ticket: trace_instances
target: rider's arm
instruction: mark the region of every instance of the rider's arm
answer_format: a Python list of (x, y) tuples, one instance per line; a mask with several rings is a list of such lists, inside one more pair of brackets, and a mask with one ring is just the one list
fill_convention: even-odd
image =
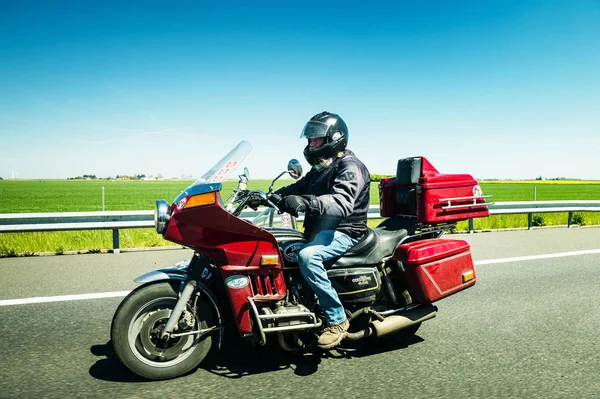
[(336, 174), (332, 182), (329, 194), (312, 197), (308, 211), (314, 215), (330, 218), (344, 219), (353, 213), (355, 201), (365, 184), (370, 184), (365, 175), (357, 163), (344, 159), (342, 164), (338, 166)]
[(274, 194), (279, 194), (282, 198), (290, 195), (301, 195), (306, 194), (308, 182), (307, 178), (308, 174), (307, 175), (298, 180), (294, 183), (283, 187), (275, 191)]

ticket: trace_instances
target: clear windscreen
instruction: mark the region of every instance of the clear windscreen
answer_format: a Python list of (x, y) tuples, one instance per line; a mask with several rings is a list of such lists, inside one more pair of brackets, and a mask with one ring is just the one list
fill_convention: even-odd
[(252, 149), (251, 145), (246, 141), (242, 141), (219, 161), (192, 184), (190, 187), (202, 184), (219, 183), (226, 179), (243, 161)]

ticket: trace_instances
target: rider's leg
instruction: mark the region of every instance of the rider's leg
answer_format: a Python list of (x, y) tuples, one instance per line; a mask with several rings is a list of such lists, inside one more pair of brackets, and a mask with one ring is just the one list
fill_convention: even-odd
[(323, 263), (344, 253), (358, 241), (345, 234), (334, 230), (325, 230), (318, 233), (313, 240), (306, 244), (304, 248), (299, 251), (298, 258), (299, 265), (303, 276), (319, 299), (319, 303), (325, 314), (326, 321), (328, 326), (319, 339), (319, 345), (326, 349), (336, 345), (340, 342), (349, 324), (346, 320), (344, 309), (335, 290), (332, 286)]

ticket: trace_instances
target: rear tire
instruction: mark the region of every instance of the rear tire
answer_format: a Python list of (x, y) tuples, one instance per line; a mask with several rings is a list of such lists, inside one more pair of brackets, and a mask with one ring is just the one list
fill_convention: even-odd
[[(120, 304), (113, 318), (111, 329), (111, 338), (115, 354), (120, 361), (133, 372), (143, 377), (154, 380), (160, 380), (174, 378), (185, 374), (196, 368), (206, 357), (212, 346), (212, 338), (209, 333), (197, 341), (198, 335), (191, 335), (165, 340), (160, 340), (160, 334), (178, 299), (178, 292), (176, 288), (180, 283), (173, 284), (163, 281), (139, 287), (128, 295)], [(192, 296), (186, 310), (192, 311), (192, 305), (196, 302), (196, 317), (194, 323), (193, 330), (204, 329), (214, 325), (214, 317), (212, 309), (202, 297)]]

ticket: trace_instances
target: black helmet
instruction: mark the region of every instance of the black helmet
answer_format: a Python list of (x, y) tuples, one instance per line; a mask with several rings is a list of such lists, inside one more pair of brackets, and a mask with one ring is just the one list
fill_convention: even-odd
[(324, 144), (318, 148), (311, 149), (309, 139), (309, 144), (304, 149), (304, 155), (309, 164), (314, 165), (323, 160), (334, 157), (337, 153), (345, 150), (348, 142), (348, 132), (347, 125), (339, 115), (331, 113), (325, 111), (314, 116), (306, 123), (302, 132), (301, 136), (308, 139), (322, 137), (326, 138)]

